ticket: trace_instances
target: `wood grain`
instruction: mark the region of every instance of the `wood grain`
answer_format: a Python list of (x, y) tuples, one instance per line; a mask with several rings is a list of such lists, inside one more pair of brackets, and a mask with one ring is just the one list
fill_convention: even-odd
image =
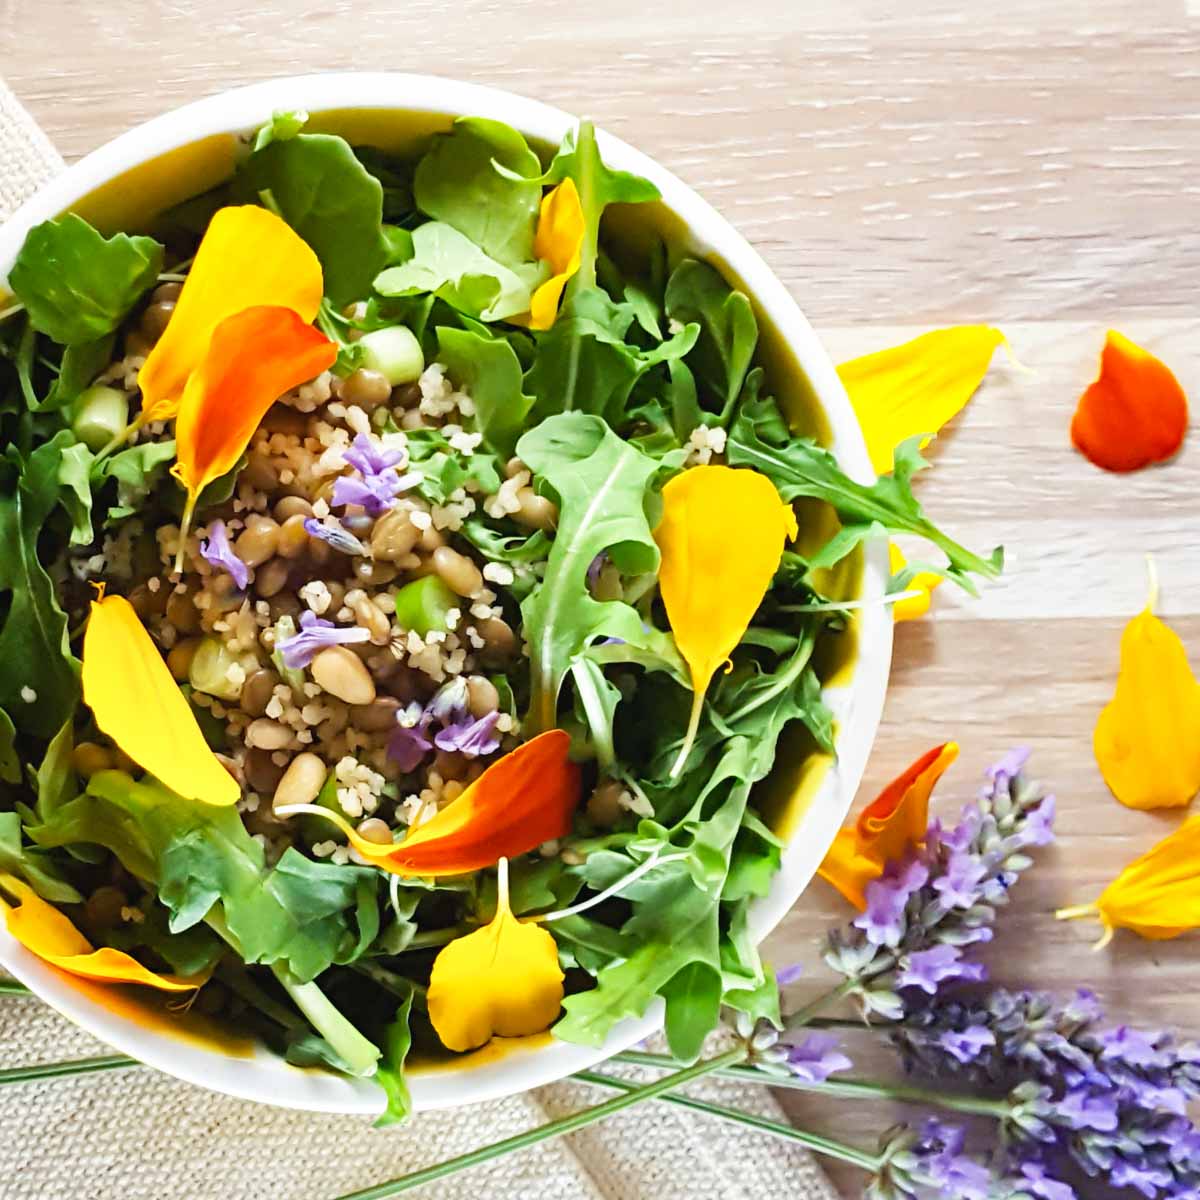
[[(974, 790), (980, 769), (1011, 744), (1031, 745), (1037, 772), (1055, 785), (1061, 840), (1019, 890), (989, 959), (1000, 981), (1063, 990), (1090, 981), (1118, 1015), (1195, 1027), (1193, 939), (1150, 945), (1122, 935), (1104, 955), (1089, 952), (1094, 930), (1052, 921), (1056, 905), (1092, 898), (1123, 864), (1171, 828), (1178, 818), (1126, 812), (1107, 793), (1090, 754), (1091, 727), (1112, 690), (1121, 624), (1144, 603), (1144, 553), (1154, 552), (1164, 584), (1162, 608), (1200, 662), (1200, 555), (1195, 551), (1200, 473), (1194, 445), (1169, 466), (1124, 479), (1098, 473), (1070, 450), (1066, 427), (1077, 395), (1093, 376), (1105, 328), (1115, 325), (1165, 358), (1193, 396), (1200, 395), (1195, 269), (1200, 257), (1200, 20), (1180, 0), (1009, 0), (1003, 5), (949, 2), (694, 0), (686, 8), (621, 0), (596, 5), (532, 2), (336, 0), (323, 4), (213, 0), (202, 6), (151, 0), (0, 0), (0, 70), (67, 156), (76, 156), (139, 120), (224, 87), (284, 73), (351, 68), (422, 70), (505, 86), (589, 115), (679, 172), (747, 234), (798, 298), (839, 360), (945, 322), (990, 321), (1003, 326), (1025, 371), (998, 361), (980, 396), (931, 451), (935, 464), (919, 491), (930, 513), (973, 547), (1006, 544), (1010, 570), (978, 603), (940, 589), (934, 619), (899, 627), (888, 708), (862, 794), (867, 797), (932, 742), (954, 737), (964, 749), (937, 802), (947, 813)], [(846, 909), (818, 882), (770, 941), (775, 961), (810, 965), (800, 996), (824, 979), (816, 939)], [(800, 1122), (864, 1141), (886, 1113), (821, 1106), (790, 1095), (785, 1101)], [(835, 1173), (847, 1197), (862, 1191), (853, 1172)], [(891, 1069), (887, 1053), (862, 1051), (864, 1065)]]

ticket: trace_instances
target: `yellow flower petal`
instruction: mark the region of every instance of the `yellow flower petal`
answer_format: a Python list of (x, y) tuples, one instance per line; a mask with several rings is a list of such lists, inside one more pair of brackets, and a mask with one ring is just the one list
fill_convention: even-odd
[(712, 678), (742, 638), (778, 568), (786, 539), (797, 536), (797, 521), (791, 507), (783, 502), (771, 481), (752, 470), (700, 465), (678, 475), (663, 488), (663, 515), (654, 535), (662, 555), (658, 583), (675, 641), (690, 669), (694, 696), (688, 735), (671, 774), (680, 772), (698, 728), (704, 695)]
[(546, 330), (553, 325), (562, 293), (568, 280), (579, 269), (585, 226), (583, 210), (575, 183), (571, 178), (566, 178), (542, 199), (533, 252), (550, 266), (553, 276), (534, 290), (531, 301), (529, 327), (535, 330)]
[(1128, 623), (1121, 639), (1120, 666), (1114, 697), (1099, 715), (1093, 738), (1095, 757), (1107, 784), (1119, 802), (1136, 809), (1185, 806), (1200, 789), (1200, 685), (1191, 673), (1185, 648), (1177, 635), (1153, 614), (1156, 587), (1152, 579), (1151, 594), (1146, 609)]
[[(943, 577), (931, 572), (917, 572), (905, 586), (903, 591), (917, 591), (921, 594), (895, 602), (892, 606), (894, 621), (900, 621), (916, 619), (927, 614), (931, 605), (931, 591), (943, 582)], [(889, 543), (890, 568), (892, 575), (897, 575), (908, 565), (903, 553), (895, 543)]]
[(258, 206), (223, 207), (214, 215), (204, 235), (168, 325), (139, 372), (143, 422), (170, 419), (178, 409), (188, 378), (204, 359), (216, 327), (227, 318), (247, 308), (271, 304), (294, 310), (307, 325), (315, 318), (324, 292), (321, 265), (312, 250), (281, 218)]
[(92, 710), (97, 724), (126, 754), (167, 787), (181, 795), (218, 805), (235, 804), (241, 790), (206, 744), (191, 708), (129, 602), (120, 596), (108, 596), (93, 602), (83, 644), (82, 681), (84, 699)]
[(496, 915), (488, 925), (445, 946), (436, 957), (430, 975), (428, 1006), (430, 1021), (445, 1046), (454, 1051), (466, 1051), (481, 1046), (494, 1036), (517, 1037), (542, 1032), (552, 1023), (560, 1010), (563, 993), (563, 977), (554, 939), (542, 926), (514, 918), (509, 904), (507, 859), (500, 859)]
[(207, 982), (208, 974), (189, 978), (155, 973), (124, 952), (110, 948), (95, 949), (64, 914), (39, 897), (30, 886), (10, 875), (0, 873), (0, 890), (17, 898), (19, 904), (12, 906), (0, 898), (7, 930), (15, 940), (43, 960), (71, 974), (102, 983), (132, 983), (172, 992), (192, 991)]
[(837, 368), (859, 420), (874, 468), (880, 475), (892, 471), (894, 450), (903, 440), (918, 434), (935, 434), (966, 405), (986, 375), (996, 347), (1005, 340), (1001, 330), (985, 325), (969, 325), (931, 331), (899, 346), (850, 360)]
[(1200, 829), (1200, 816), (1194, 816), (1124, 869), (1094, 903), (1060, 910), (1056, 915), (1062, 920), (1093, 916), (1101, 920), (1106, 930), (1100, 945), (1106, 944), (1116, 928), (1126, 928), (1150, 940), (1165, 940), (1200, 926)]
[(860, 910), (866, 907), (866, 886), (879, 877), (888, 862), (899, 858), (923, 841), (929, 823), (928, 812), (931, 793), (941, 777), (958, 756), (958, 744), (949, 742), (929, 750), (898, 776), (862, 811), (857, 820), (841, 829), (819, 869), (819, 874)]

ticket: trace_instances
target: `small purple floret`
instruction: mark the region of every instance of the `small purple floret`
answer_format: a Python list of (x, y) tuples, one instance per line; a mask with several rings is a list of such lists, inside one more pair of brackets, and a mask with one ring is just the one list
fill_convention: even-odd
[(809, 1083), (822, 1083), (833, 1073), (850, 1069), (853, 1062), (841, 1051), (839, 1041), (831, 1035), (822, 1033), (812, 1033), (796, 1044), (788, 1047), (787, 1066), (792, 1075)]
[(941, 983), (950, 980), (981, 981), (985, 976), (985, 967), (981, 964), (962, 961), (960, 948), (950, 945), (943, 944), (909, 954), (897, 978), (897, 985), (901, 987), (917, 987), (931, 995), (936, 994)]
[(369, 641), (370, 632), (362, 627), (337, 627), (331, 622), (320, 618), (309, 610), (300, 615), (300, 631), (292, 637), (283, 639), (276, 644), (284, 665), (289, 669), (302, 669), (308, 667), (317, 653), (330, 646)]
[(448, 725), (435, 735), (434, 741), (437, 748), (449, 752), (457, 751), (471, 757), (478, 757), (493, 753), (500, 746), (500, 738), (494, 731), (500, 715), (498, 711), (492, 711), (477, 719), (466, 717)]
[(902, 933), (902, 920), (908, 899), (928, 881), (929, 871), (921, 861), (914, 859), (904, 864), (890, 863), (881, 878), (868, 884), (866, 891), (867, 909), (853, 922), (854, 926), (862, 930), (871, 944), (893, 947), (899, 944)]
[(229, 540), (226, 526), (223, 520), (218, 519), (210, 523), (206, 539), (200, 542), (200, 554), (214, 568), (225, 570), (234, 581), (239, 590), (245, 589), (249, 581), (249, 568), (235, 553)]
[(352, 556), (364, 556), (368, 550), (359, 539), (339, 525), (326, 525), (312, 517), (304, 519), (304, 529), (309, 535), (324, 541), (339, 552)]

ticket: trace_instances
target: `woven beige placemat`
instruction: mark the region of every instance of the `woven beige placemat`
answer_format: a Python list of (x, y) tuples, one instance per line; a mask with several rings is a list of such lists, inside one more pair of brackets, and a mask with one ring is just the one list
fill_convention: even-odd
[[(580, 1084), (558, 1084), (527, 1095), (455, 1110), (419, 1115), (405, 1126), (376, 1132), (364, 1118), (295, 1113), (210, 1093), (146, 1068), (8, 1087), (0, 1104), (0, 1200), (326, 1200), (449, 1158), (610, 1096)], [(576, 1134), (537, 1146), (413, 1193), (428, 1200), (474, 1200), (489, 1195), (525, 1200), (838, 1200), (811, 1156), (794, 1144), (652, 1102)], [(101, 1055), (107, 1048), (34, 999), (0, 999), (0, 1067)], [(0, 220), (64, 165), (49, 141), (0, 80)], [(688, 1092), (779, 1120), (784, 1115), (767, 1090), (705, 1079)]]

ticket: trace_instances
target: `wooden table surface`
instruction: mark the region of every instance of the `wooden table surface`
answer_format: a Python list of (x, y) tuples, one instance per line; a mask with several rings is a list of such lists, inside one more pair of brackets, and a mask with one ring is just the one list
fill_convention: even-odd
[[(796, 296), (837, 361), (944, 323), (990, 321), (1004, 328), (1028, 374), (998, 364), (966, 414), (940, 439), (919, 495), (931, 513), (973, 547), (1006, 544), (1010, 570), (978, 603), (939, 591), (934, 618), (898, 627), (892, 685), (863, 798), (935, 741), (957, 739), (963, 755), (940, 789), (946, 812), (974, 790), (980, 769), (1011, 744), (1031, 745), (1035, 769), (1058, 793), (1060, 841), (1021, 887), (990, 957), (997, 979), (1062, 990), (1091, 982), (1119, 1016), (1196, 1027), (1194, 939), (1152, 945), (1122, 934), (1105, 954), (1089, 952), (1094, 929), (1054, 923), (1056, 905), (1091, 899), (1122, 865), (1169, 830), (1179, 818), (1126, 812), (1107, 793), (1091, 755), (1091, 729), (1113, 686), (1121, 625), (1145, 601), (1143, 554), (1154, 552), (1164, 586), (1162, 608), (1200, 666), (1200, 474), (1195, 443), (1169, 466), (1124, 479), (1098, 472), (1070, 450), (1067, 427), (1075, 399), (1092, 377), (1106, 328), (1115, 326), (1157, 352), (1200, 398), (1200, 323), (1196, 311), (1200, 224), (1200, 4), (1171, 0), (1021, 0), (900, 4), (862, 0), (690, 0), (685, 16), (635, 0), (585, 4), (548, 0), (409, 0), (179, 4), (165, 0), (1, 0), (0, 71), (69, 159), (161, 110), (242, 82), (316, 69), (391, 68), (458, 76), (513, 89), (588, 115), (680, 173), (746, 234)], [(811, 963), (811, 981), (823, 975), (815, 938), (845, 907), (818, 882), (770, 941), (774, 960)], [(880, 1127), (881, 1113), (850, 1110), (836, 1117), (801, 1099), (788, 1101), (797, 1121), (859, 1138)], [(847, 1196), (859, 1194), (853, 1174), (837, 1175)], [(887, 1065), (887, 1053), (863, 1052), (863, 1062)]]

